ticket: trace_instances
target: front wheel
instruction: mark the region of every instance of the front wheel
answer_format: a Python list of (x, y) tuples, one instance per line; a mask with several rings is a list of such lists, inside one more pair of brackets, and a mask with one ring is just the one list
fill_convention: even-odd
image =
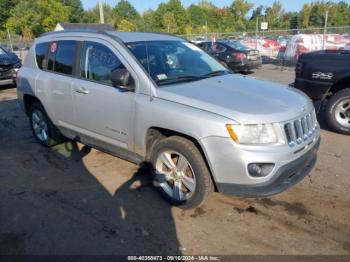
[(333, 95), (330, 99), (326, 107), (326, 121), (329, 126), (333, 131), (347, 135), (350, 135), (350, 88), (348, 88), (340, 91)]
[(160, 193), (166, 201), (173, 205), (179, 206), (182, 208), (193, 208), (202, 204), (213, 190), (213, 186), (209, 171), (201, 153), (193, 142), (182, 137), (175, 136), (160, 140), (153, 148), (150, 159), (154, 167), (154, 183)]

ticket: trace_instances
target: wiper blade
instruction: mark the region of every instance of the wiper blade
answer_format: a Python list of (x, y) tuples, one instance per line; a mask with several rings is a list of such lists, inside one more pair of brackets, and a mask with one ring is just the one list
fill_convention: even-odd
[(218, 76), (226, 74), (230, 74), (231, 72), (227, 70), (217, 70), (219, 71), (214, 71), (204, 75), (203, 77), (207, 77)]
[(206, 77), (198, 76), (183, 76), (179, 77), (173, 78), (162, 79), (155, 82), (160, 85), (171, 84), (183, 82), (196, 81), (204, 79)]

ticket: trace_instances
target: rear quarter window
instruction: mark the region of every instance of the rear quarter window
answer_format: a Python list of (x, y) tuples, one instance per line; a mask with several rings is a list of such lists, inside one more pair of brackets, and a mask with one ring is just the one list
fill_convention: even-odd
[(35, 50), (37, 66), (41, 69), (44, 69), (46, 66), (46, 57), (49, 44), (50, 43), (40, 43), (36, 45)]
[(77, 42), (68, 40), (66, 41), (51, 42), (49, 47), (48, 64), (48, 70), (67, 75), (72, 75), (73, 73), (73, 69), (75, 62), (77, 46)]

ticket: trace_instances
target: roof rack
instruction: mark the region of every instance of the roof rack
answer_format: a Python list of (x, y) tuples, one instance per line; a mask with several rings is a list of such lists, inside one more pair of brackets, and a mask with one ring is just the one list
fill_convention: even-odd
[(39, 37), (51, 35), (61, 34), (70, 33), (92, 33), (107, 34), (107, 32), (111, 32), (113, 31), (108, 31), (93, 29), (64, 29), (66, 30), (55, 31), (47, 32), (40, 35)]

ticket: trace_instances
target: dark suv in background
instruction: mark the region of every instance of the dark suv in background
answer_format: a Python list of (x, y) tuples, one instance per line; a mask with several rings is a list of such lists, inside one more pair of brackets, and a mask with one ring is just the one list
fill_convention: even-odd
[(333, 131), (343, 134), (350, 135), (350, 50), (326, 50), (307, 53), (300, 56), (296, 68), (296, 77), (294, 86), (304, 92), (317, 104), (318, 110), (324, 109), (325, 119), (328, 125)]
[(237, 40), (221, 40), (217, 42), (204, 42), (197, 45), (211, 55), (215, 57), (223, 64), (228, 68), (235, 72), (242, 72), (247, 73), (254, 69), (261, 67), (262, 63), (262, 59), (259, 51), (251, 49), (241, 43)]
[(0, 47), (0, 86), (5, 85), (14, 85), (15, 83), (16, 73), (19, 69), (21, 66), (21, 62), (19, 58), (13, 53), (6, 51), (4, 48)]

